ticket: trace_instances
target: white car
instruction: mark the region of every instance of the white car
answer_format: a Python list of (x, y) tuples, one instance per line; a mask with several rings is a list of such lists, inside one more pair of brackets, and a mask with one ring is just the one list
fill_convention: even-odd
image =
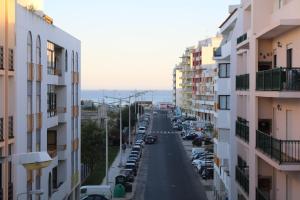
[(112, 198), (112, 191), (111, 186), (107, 185), (89, 185), (85, 186), (82, 186), (80, 189), (80, 199), (85, 199), (87, 196), (92, 195), (102, 195), (108, 199), (111, 200)]
[(138, 133), (143, 134), (146, 132), (146, 128), (141, 126), (138, 128), (138, 129), (137, 133), (140, 134)]
[(198, 171), (200, 171), (203, 166), (208, 166), (206, 165), (213, 166), (213, 161), (212, 160), (208, 160), (206, 161), (200, 161), (199, 164), (196, 165)]

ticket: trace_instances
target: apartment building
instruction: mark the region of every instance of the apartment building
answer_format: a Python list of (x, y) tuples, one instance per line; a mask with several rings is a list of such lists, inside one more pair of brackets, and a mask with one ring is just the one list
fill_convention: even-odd
[(182, 67), (180, 66), (175, 66), (173, 70), (173, 104), (178, 107), (181, 107), (182, 105)]
[(232, 78), (236, 76), (232, 76), (232, 68), (236, 68), (235, 62), (236, 58), (236, 36), (238, 19), (240, 11), (239, 5), (233, 5), (228, 8), (229, 15), (220, 26), (219, 29), (223, 39), (219, 47), (214, 51), (214, 58), (217, 63), (218, 69), (218, 73), (216, 83), (216, 100), (218, 103), (218, 108), (216, 112), (216, 119), (215, 128), (216, 134), (214, 140), (214, 151), (215, 155), (214, 164), (214, 190), (215, 198), (220, 200), (233, 199), (236, 195), (235, 184), (232, 180), (233, 168), (231, 167), (235, 161), (231, 155), (236, 155), (234, 145), (235, 147), (235, 136), (231, 130), (231, 125), (232, 105), (235, 106), (232, 96), (235, 87), (232, 83)]
[(192, 61), (193, 71), (194, 71), (192, 79), (192, 109), (193, 113), (201, 123), (202, 121), (204, 125), (209, 125), (213, 126), (216, 120), (215, 116), (216, 112), (215, 89), (216, 85), (217, 71), (217, 65), (214, 59), (215, 48), (219, 47), (223, 37), (216, 36), (199, 42), (193, 53)]
[[(79, 107), (80, 91), (80, 41), (53, 25), (53, 21), (49, 16), (45, 15), (39, 5), (42, 5), (42, 1), (16, 0), (0, 0), (0, 97), (1, 101), (0, 112), (0, 150), (1, 154), (0, 175), (0, 199), (16, 199), (29, 192), (42, 189), (43, 193), (40, 197), (33, 195), (33, 199), (78, 199), (80, 178), (80, 111)], [(52, 160), (49, 166), (43, 169), (33, 170), (26, 169), (18, 162), (14, 162), (12, 158), (19, 155), (28, 154), (32, 152), (48, 152)]]
[(300, 136), (298, 132), (300, 126), (297, 122), (300, 118), (300, 81), (299, 69), (300, 61), (297, 56), (300, 52), (300, 0), (242, 0), (241, 4), (243, 24), (240, 30), (242, 31), (236, 42), (237, 55), (236, 84), (236, 116), (235, 120), (236, 126), (236, 164), (235, 175), (237, 191), (237, 199), (276, 200), (294, 200), (299, 199), (300, 193)]
[(181, 77), (182, 97), (182, 101), (181, 108), (186, 115), (191, 115), (193, 114), (192, 109), (192, 83), (193, 75), (194, 69), (193, 71), (192, 63), (194, 47), (190, 47), (186, 49), (182, 57), (181, 56), (181, 61), (179, 65), (178, 66), (181, 70), (182, 75)]

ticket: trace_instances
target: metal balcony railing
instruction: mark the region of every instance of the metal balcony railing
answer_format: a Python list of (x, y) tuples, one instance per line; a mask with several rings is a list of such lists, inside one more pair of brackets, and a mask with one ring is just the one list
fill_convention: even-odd
[(286, 164), (290, 163), (292, 164), (296, 163), (300, 163), (300, 140), (282, 140), (274, 138), (272, 136), (265, 133), (261, 131), (257, 130), (256, 133), (256, 148), (260, 150), (267, 155), (272, 159), (277, 161), (280, 164), (284, 163)]
[(249, 130), (248, 121), (244, 119), (240, 118), (238, 118), (238, 120), (236, 122), (236, 136), (237, 136), (246, 142), (249, 143)]
[(249, 175), (246, 174), (243, 169), (242, 169), (237, 166), (236, 167), (236, 176), (235, 178), (237, 182), (246, 193), (249, 194)]
[(237, 45), (241, 43), (246, 40), (247, 40), (248, 36), (247, 38), (247, 33), (244, 33), (244, 34), (237, 38)]
[(257, 188), (256, 189), (256, 200), (270, 200), (270, 198), (269, 194), (266, 193)]
[(244, 75), (240, 75), (236, 76), (236, 90), (249, 90), (249, 74), (242, 74)]
[(3, 125), (4, 121), (3, 118), (0, 118), (0, 142), (3, 141), (4, 141), (4, 128), (3, 130), (4, 126), (3, 127), (4, 123)]
[(300, 68), (285, 68), (279, 67), (281, 68), (276, 68), (268, 70), (260, 71), (256, 73), (256, 90), (261, 91), (284, 91), (282, 90), (291, 91), (300, 91)]

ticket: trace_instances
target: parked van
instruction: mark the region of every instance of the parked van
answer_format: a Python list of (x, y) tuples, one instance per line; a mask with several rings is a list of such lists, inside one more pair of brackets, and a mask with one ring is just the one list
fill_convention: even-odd
[(111, 186), (109, 185), (88, 185), (86, 186), (82, 186), (80, 189), (80, 199), (81, 199), (89, 195), (94, 195), (96, 194), (105, 196), (107, 199), (111, 200), (112, 198), (112, 193)]

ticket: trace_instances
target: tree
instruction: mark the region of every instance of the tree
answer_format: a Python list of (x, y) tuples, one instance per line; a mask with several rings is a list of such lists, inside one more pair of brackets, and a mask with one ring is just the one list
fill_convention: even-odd
[(104, 131), (100, 129), (96, 123), (97, 122), (90, 121), (83, 123), (82, 122), (81, 133), (81, 147), (82, 161), (83, 163), (88, 165), (93, 172), (96, 162), (96, 160), (102, 158), (101, 152), (105, 152), (105, 136)]

